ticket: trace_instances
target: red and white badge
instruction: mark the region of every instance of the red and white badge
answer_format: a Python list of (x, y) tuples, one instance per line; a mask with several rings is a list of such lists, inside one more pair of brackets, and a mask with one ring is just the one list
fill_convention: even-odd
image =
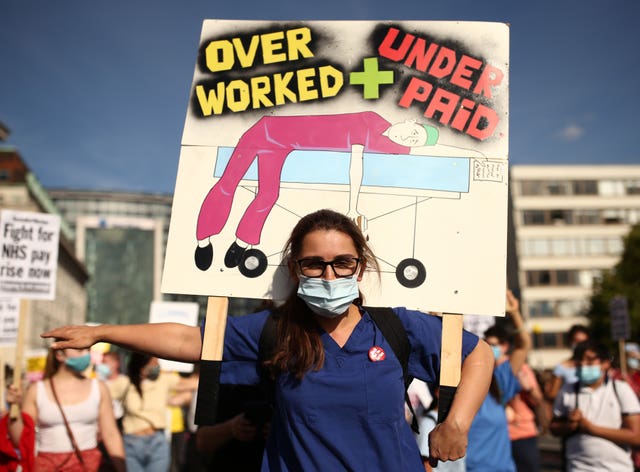
[(385, 351), (379, 346), (374, 346), (369, 350), (368, 355), (370, 360), (374, 362), (382, 361), (385, 360), (386, 356)]

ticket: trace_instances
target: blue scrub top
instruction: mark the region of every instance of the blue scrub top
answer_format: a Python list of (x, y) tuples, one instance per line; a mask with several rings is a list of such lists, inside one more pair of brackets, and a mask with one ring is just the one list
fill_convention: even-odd
[[(276, 408), (262, 464), (263, 471), (425, 471), (416, 441), (404, 414), (404, 386), (402, 368), (393, 351), (366, 311), (342, 349), (327, 333), (320, 329), (325, 352), (325, 363), (319, 371), (309, 371), (299, 383), (287, 373), (277, 377), (275, 390)], [(239, 384), (256, 384), (261, 381), (257, 364), (259, 339), (268, 311), (227, 319), (220, 383)], [(435, 385), (439, 378), (442, 324), (440, 317), (400, 308), (393, 308), (405, 327), (411, 347), (408, 374)], [(462, 351), (463, 360), (475, 347), (479, 338), (464, 331)], [(386, 355), (385, 360), (374, 362), (369, 359), (368, 352), (374, 346), (380, 346)]]
[(511, 364), (507, 361), (497, 366), (493, 372), (501, 393), (501, 404), (489, 393), (486, 397), (473, 421), (469, 432), (466, 465), (468, 472), (516, 472), (516, 467), (513, 460), (505, 409), (505, 405), (520, 391), (521, 387), (517, 377), (513, 374)]

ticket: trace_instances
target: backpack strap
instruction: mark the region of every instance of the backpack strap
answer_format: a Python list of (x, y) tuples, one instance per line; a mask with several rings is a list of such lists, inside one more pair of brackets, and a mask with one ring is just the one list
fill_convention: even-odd
[(368, 313), (384, 337), (390, 345), (402, 368), (405, 388), (405, 401), (412, 415), (412, 419), (411, 428), (416, 434), (420, 432), (415, 412), (410, 401), (407, 390), (413, 379), (408, 373), (408, 365), (411, 348), (407, 334), (401, 320), (392, 308), (388, 307), (365, 307), (361, 307)]
[(261, 365), (272, 356), (275, 348), (277, 331), (277, 320), (272, 311), (267, 317), (262, 329), (258, 345), (258, 358), (260, 365)]
[(408, 364), (410, 352), (410, 346), (408, 337), (405, 329), (400, 319), (394, 311), (389, 307), (361, 307), (368, 313), (391, 347), (402, 367), (404, 381), (407, 388), (412, 379), (408, 374)]

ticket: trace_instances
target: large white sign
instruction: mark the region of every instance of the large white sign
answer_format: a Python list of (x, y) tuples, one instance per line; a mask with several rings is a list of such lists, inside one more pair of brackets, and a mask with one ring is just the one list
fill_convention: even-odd
[[(152, 301), (150, 308), (150, 312), (149, 323), (178, 323), (193, 326), (197, 325), (199, 307), (197, 303), (193, 302), (168, 302)], [(166, 371), (185, 372), (190, 372), (194, 369), (192, 364), (163, 359), (159, 359), (161, 369)]]
[(162, 292), (222, 296), (283, 299), (291, 292), (281, 253), (288, 234), (301, 217), (324, 207), (344, 213), (360, 224), (381, 264), (380, 277), (369, 271), (362, 286), (368, 305), (398, 305), (448, 313), (504, 315), (504, 289), (506, 282), (509, 30), (507, 24), (478, 22), (378, 21), (344, 21), (300, 22), (205, 20), (183, 135), (162, 284)]
[(42, 299), (51, 300), (55, 299), (56, 277), (60, 224), (60, 219), (58, 215), (30, 212), (23, 212), (3, 209), (0, 213), (0, 294), (22, 299)]
[(19, 313), (20, 303), (19, 299), (4, 297), (0, 297), (0, 346), (15, 346), (17, 343), (17, 339), (19, 320)]

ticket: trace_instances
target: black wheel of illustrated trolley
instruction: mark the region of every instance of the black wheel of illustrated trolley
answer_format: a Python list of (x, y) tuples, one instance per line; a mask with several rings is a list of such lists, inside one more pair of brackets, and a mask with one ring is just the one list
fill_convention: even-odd
[(245, 251), (242, 256), (240, 264), (238, 266), (240, 273), (246, 277), (253, 278), (260, 276), (264, 273), (268, 265), (266, 256), (263, 252), (254, 248), (252, 248)]
[(408, 258), (401, 261), (396, 268), (396, 277), (399, 283), (405, 287), (410, 288), (415, 288), (423, 284), (426, 279), (426, 270), (423, 264), (419, 260), (412, 258)]

